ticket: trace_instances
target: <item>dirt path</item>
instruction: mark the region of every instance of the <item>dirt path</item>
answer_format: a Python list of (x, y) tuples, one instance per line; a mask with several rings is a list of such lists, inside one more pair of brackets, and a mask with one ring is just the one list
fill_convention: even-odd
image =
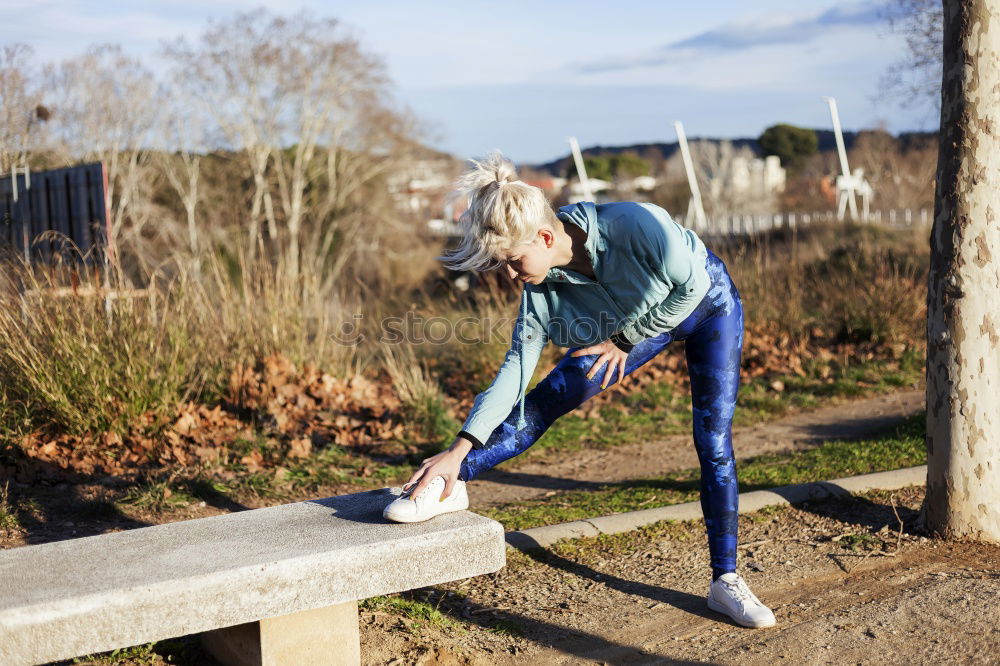
[[(490, 471), (468, 486), (473, 507), (485, 507), (537, 497), (551, 490), (582, 489), (596, 484), (651, 477), (676, 470), (697, 467), (698, 461), (689, 435), (676, 435), (659, 440), (633, 443), (611, 448), (589, 449), (575, 452), (562, 459), (552, 456), (544, 456), (522, 462), (514, 460), (498, 469)], [(924, 408), (924, 391), (899, 392), (798, 413), (776, 421), (734, 430), (734, 448), (738, 459), (809, 448), (830, 439), (859, 437), (892, 425)]]
[[(534, 663), (558, 664), (597, 663), (662, 663), (675, 660), (708, 663), (768, 664), (780, 659), (793, 663), (948, 663), (995, 663), (993, 654), (981, 654), (972, 645), (1000, 647), (1000, 636), (991, 626), (1000, 618), (992, 607), (1000, 588), (995, 558), (991, 570), (984, 570), (977, 549), (941, 547), (911, 554), (901, 561), (882, 559), (855, 576), (845, 576), (842, 572), (820, 573), (809, 580), (767, 589), (767, 599), (783, 616), (779, 627), (759, 634), (718, 628), (718, 621), (675, 608), (629, 620), (626, 628), (581, 640), (570, 640), (533, 653)], [(979, 638), (984, 630), (986, 641)]]
[[(609, 538), (585, 539), (552, 548), (530, 557), (514, 553), (502, 572), (456, 585), (445, 595), (440, 588), (426, 598), (459, 625), (446, 628), (416, 626), (410, 621), (363, 614), (363, 661), (367, 664), (649, 664), (700, 663), (723, 664), (797, 664), (1000, 663), (1000, 614), (994, 602), (1000, 593), (1000, 546), (941, 542), (911, 532), (924, 491), (920, 488), (897, 492), (894, 500), (907, 527), (896, 552), (898, 525), (887, 496), (823, 502), (741, 518), (740, 569), (757, 595), (774, 609), (779, 625), (765, 630), (744, 629), (706, 608), (707, 555), (701, 523), (666, 525)], [(875, 547), (872, 551), (848, 548), (861, 542)]]

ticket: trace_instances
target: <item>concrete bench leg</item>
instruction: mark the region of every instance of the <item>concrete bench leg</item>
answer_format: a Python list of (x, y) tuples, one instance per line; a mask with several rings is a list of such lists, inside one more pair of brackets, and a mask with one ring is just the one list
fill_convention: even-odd
[(345, 603), (218, 629), (201, 634), (201, 645), (225, 666), (357, 666), (360, 662), (359, 624), (357, 601)]

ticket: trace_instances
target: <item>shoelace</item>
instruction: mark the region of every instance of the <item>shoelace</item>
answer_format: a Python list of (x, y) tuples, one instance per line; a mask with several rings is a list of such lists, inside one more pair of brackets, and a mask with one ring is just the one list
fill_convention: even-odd
[(414, 497), (412, 494), (408, 494), (407, 497), (412, 500), (420, 499), (424, 497), (429, 491), (434, 483), (433, 481), (425, 487), (420, 493), (420, 494)]
[(742, 578), (738, 578), (735, 582), (722, 581), (727, 589), (731, 591), (733, 597), (740, 601), (747, 602), (754, 602), (754, 597), (745, 582)]

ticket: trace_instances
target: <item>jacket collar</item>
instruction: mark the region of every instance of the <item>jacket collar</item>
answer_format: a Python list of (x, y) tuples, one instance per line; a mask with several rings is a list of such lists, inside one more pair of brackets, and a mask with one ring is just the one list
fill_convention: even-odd
[[(595, 275), (599, 275), (597, 263), (597, 248), (599, 236), (595, 203), (588, 201), (584, 201), (558, 208), (557, 218), (564, 222), (573, 224), (585, 231), (587, 235), (585, 245), (585, 250), (594, 268)], [(553, 267), (548, 272), (543, 282), (558, 282), (584, 284), (589, 284), (596, 281), (575, 271), (559, 267)]]

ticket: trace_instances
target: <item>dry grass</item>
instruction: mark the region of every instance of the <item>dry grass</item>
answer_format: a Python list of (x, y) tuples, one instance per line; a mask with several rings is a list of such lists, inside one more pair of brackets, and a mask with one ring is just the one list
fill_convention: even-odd
[(786, 333), (795, 338), (807, 337), (812, 330), (818, 328), (838, 342), (869, 342), (882, 345), (921, 341), (926, 310), (925, 296), (929, 250), (923, 230), (888, 230), (876, 227), (834, 224), (816, 226), (799, 233), (797, 238), (777, 236), (761, 238), (721, 252), (743, 297), (747, 320)]
[[(12, 439), (37, 428), (70, 433), (119, 431), (140, 422), (153, 429), (170, 420), (179, 404), (189, 399), (213, 405), (223, 398), (231, 370), (279, 352), (299, 365), (309, 362), (335, 376), (387, 373), (404, 405), (427, 439), (446, 438), (454, 427), (452, 399), (465, 403), (489, 384), (508, 347), (517, 294), (494, 286), (463, 295), (377, 289), (346, 278), (334, 285), (313, 271), (291, 279), (264, 260), (250, 261), (242, 251), (219, 249), (194, 257), (174, 255), (156, 264), (145, 290), (135, 290), (129, 279), (112, 269), (105, 280), (93, 271), (80, 273), (70, 262), (43, 269), (12, 260), (0, 276), (0, 430)], [(811, 228), (794, 238), (769, 236), (720, 251), (744, 298), (748, 323), (764, 324), (795, 337), (822, 334), (833, 342), (870, 345), (921, 344), (927, 259), (926, 240), (918, 233), (839, 225)], [(464, 333), (436, 342), (427, 339), (428, 329), (415, 331), (400, 323), (406, 314)], [(394, 316), (403, 336), (398, 344), (385, 344), (386, 318)], [(563, 353), (550, 345), (535, 377)], [(350, 345), (352, 326), (364, 339)]]
[(180, 256), (164, 262), (150, 277), (148, 289), (135, 290), (129, 280), (112, 266), (104, 280), (97, 271), (80, 270), (75, 262), (58, 262), (51, 266), (29, 266), (13, 258), (0, 276), (0, 381), (4, 399), (0, 405), (0, 427), (14, 436), (39, 427), (74, 433), (124, 430), (144, 415), (153, 415), (151, 426), (170, 417), (178, 404), (189, 399), (214, 402), (222, 397), (231, 369), (279, 351), (296, 361), (311, 360), (342, 377), (359, 371), (364, 360), (355, 347), (336, 343), (331, 333), (340, 329), (347, 308), (338, 291), (307, 275), (291, 281), (264, 261), (249, 262), (243, 254), (205, 253), (196, 260)]

